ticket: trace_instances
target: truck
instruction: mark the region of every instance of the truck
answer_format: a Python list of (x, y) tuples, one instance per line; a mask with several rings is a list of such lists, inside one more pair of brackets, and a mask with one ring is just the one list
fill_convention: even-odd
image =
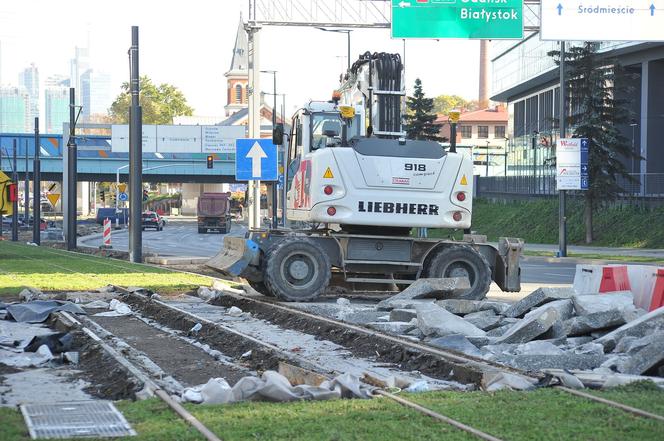
[(207, 233), (211, 230), (217, 231), (223, 234), (230, 232), (231, 228), (230, 197), (232, 193), (203, 193), (198, 197), (197, 210), (197, 214), (198, 234)]
[[(466, 234), (463, 240), (427, 238), (425, 232), (430, 228), (468, 231), (472, 226), (473, 162), (469, 156), (446, 150), (436, 141), (407, 139), (401, 127), (401, 106), (405, 91), (403, 85), (403, 68), (398, 54), (366, 54), (347, 72), (346, 80), (331, 101), (310, 102), (293, 115), (285, 158), (286, 214), (291, 227), (251, 229), (244, 237), (225, 237), (223, 249), (206, 264), (224, 273), (245, 278), (257, 291), (287, 301), (311, 301), (321, 295), (331, 283), (349, 285), (364, 283), (406, 286), (421, 278), (466, 277), (471, 285), (461, 296), (468, 299), (484, 299), (493, 280), (504, 292), (520, 291), (519, 258), (524, 242), (516, 238), (501, 238), (497, 248), (480, 235)], [(273, 136), (275, 145), (283, 140), (278, 126)]]

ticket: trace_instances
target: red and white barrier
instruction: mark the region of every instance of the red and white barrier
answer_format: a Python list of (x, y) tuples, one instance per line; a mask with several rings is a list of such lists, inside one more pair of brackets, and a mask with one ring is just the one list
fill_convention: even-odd
[(106, 218), (104, 219), (103, 230), (103, 246), (107, 248), (111, 248), (111, 223), (110, 219)]
[(573, 288), (577, 294), (596, 294), (620, 291), (632, 291), (634, 298), (634, 306), (649, 311), (664, 306), (664, 269), (653, 266), (645, 265), (577, 265), (574, 281)]

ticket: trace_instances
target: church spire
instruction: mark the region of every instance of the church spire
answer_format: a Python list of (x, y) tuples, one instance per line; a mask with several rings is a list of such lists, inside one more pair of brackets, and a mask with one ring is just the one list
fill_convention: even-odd
[(248, 64), (248, 43), (247, 34), (244, 28), (242, 17), (241, 16), (238, 26), (235, 43), (233, 51), (233, 55), (230, 69), (227, 75), (247, 74)]

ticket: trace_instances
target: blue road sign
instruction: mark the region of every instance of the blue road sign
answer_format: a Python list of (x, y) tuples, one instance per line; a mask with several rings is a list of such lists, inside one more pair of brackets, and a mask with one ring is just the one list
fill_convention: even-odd
[(118, 194), (118, 200), (123, 202), (128, 201), (128, 195), (129, 194), (122, 192)]
[(279, 174), (278, 179), (278, 189), (283, 189), (284, 181), (284, 176), (283, 174)]
[(236, 180), (244, 181), (253, 180), (273, 181), (277, 180), (277, 146), (272, 143), (271, 139), (237, 139), (236, 144), (236, 161), (235, 174)]

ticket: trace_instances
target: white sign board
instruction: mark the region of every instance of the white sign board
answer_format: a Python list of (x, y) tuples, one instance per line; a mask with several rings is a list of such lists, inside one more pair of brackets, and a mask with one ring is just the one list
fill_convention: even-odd
[(165, 153), (201, 153), (201, 126), (161, 125), (157, 127), (157, 151)]
[(557, 190), (586, 190), (589, 184), (588, 171), (588, 140), (581, 138), (573, 138), (571, 139), (560, 139), (557, 144), (556, 153), (557, 178)]
[(246, 126), (202, 126), (202, 153), (235, 153), (235, 143), (236, 139), (246, 137)]
[[(129, 125), (112, 125), (111, 144), (111, 152), (129, 152)], [(146, 153), (152, 153), (157, 151), (156, 146), (156, 125), (142, 125), (142, 151)]]
[(664, 41), (664, 0), (619, 1), (613, 0), (593, 0), (592, 2), (579, 0), (541, 0), (540, 23), (540, 34), (541, 40), (560, 40), (567, 41), (571, 40), (588, 41)]

